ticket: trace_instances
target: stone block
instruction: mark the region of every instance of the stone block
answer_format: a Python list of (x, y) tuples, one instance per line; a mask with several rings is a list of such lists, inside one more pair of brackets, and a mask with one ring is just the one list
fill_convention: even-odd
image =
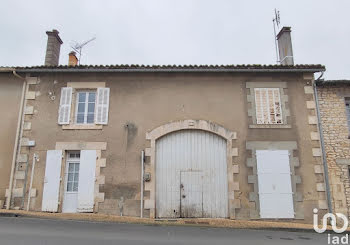
[(316, 107), (315, 102), (313, 101), (306, 101), (306, 105), (308, 109), (315, 109)]
[(232, 148), (231, 151), (231, 155), (234, 156), (238, 156), (238, 148)]
[(98, 159), (96, 163), (98, 167), (106, 167), (106, 159), (104, 158), (100, 158), (102, 159)]
[(26, 130), (31, 130), (31, 122), (24, 122), (23, 129)]
[(150, 157), (151, 155), (151, 148), (145, 148), (145, 156)]
[(328, 209), (328, 205), (326, 200), (318, 200), (318, 205), (320, 210), (327, 210)]
[(301, 176), (297, 175), (294, 176), (294, 181), (296, 184), (300, 184), (301, 182)]
[(257, 183), (257, 176), (255, 175), (248, 175), (248, 183), (251, 184)]
[(314, 125), (317, 124), (317, 117), (315, 116), (308, 116), (308, 122), (310, 125)]
[(325, 188), (324, 183), (317, 183), (316, 186), (317, 191), (322, 192), (326, 191), (325, 190)]
[(34, 107), (32, 106), (25, 106), (24, 113), (26, 115), (32, 115), (34, 112)]
[(28, 100), (34, 100), (36, 98), (36, 94), (35, 91), (29, 91), (26, 93), (26, 97), (24, 97)]
[(318, 174), (322, 174), (323, 172), (323, 166), (321, 165), (315, 165), (314, 168), (314, 173)]
[(235, 208), (241, 208), (241, 201), (238, 199), (233, 199), (235, 200), (230, 200), (231, 204), (232, 207)]
[(17, 160), (17, 162), (22, 163), (26, 163), (28, 160), (28, 155), (26, 154), (19, 154)]
[(147, 209), (151, 209), (155, 208), (155, 201), (153, 200), (144, 200), (144, 208)]
[(232, 188), (234, 191), (238, 191), (239, 189), (239, 182), (235, 182), (233, 183), (232, 184)]
[(305, 94), (313, 94), (314, 93), (313, 88), (312, 86), (304, 86), (304, 90)]
[(322, 155), (321, 150), (320, 148), (312, 148), (312, 152), (314, 157), (320, 157)]
[[(15, 188), (14, 190), (13, 188), (12, 194), (12, 198), (18, 197), (22, 197), (23, 195), (23, 188)], [(9, 189), (6, 189), (5, 197), (8, 197), (9, 195)]]
[(25, 171), (16, 171), (15, 175), (15, 179), (17, 180), (21, 180), (25, 179)]
[(28, 85), (37, 84), (38, 78), (36, 77), (26, 77), (26, 80)]
[(311, 140), (315, 140), (315, 141), (319, 140), (319, 133), (317, 132), (310, 132)]
[(232, 168), (232, 170), (234, 174), (238, 174), (239, 172), (239, 165), (233, 165)]

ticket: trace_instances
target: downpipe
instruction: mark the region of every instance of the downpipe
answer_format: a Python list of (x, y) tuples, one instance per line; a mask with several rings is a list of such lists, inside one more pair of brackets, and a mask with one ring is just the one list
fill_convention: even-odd
[(10, 177), (9, 186), (9, 191), (8, 196), (6, 202), (6, 209), (10, 209), (11, 201), (12, 197), (13, 183), (14, 173), (17, 157), (17, 153), (19, 149), (18, 145), (22, 134), (22, 127), (24, 116), (24, 109), (23, 111), (25, 99), (25, 94), (27, 87), (27, 83), (24, 77), (21, 76), (17, 74), (15, 70), (13, 70), (12, 73), (14, 76), (23, 80), (22, 93), (21, 98), (20, 109), (18, 115), (18, 119), (16, 132), (14, 148), (13, 149), (13, 153), (12, 160)]
[(329, 175), (327, 162), (325, 150), (323, 132), (321, 119), (320, 112), (318, 96), (317, 90), (316, 83), (323, 75), (323, 72), (320, 77), (315, 81), (313, 83), (314, 96), (316, 105), (316, 110), (318, 122), (318, 127), (320, 139), (322, 154), (322, 159), (324, 170), (325, 186), (326, 184), (327, 201), (329, 213), (333, 213), (333, 211), (331, 199), (331, 191), (329, 181)]
[(38, 161), (38, 157), (36, 153), (34, 153), (33, 158), (32, 167), (31, 174), (30, 185), (29, 189), (28, 198), (26, 210), (29, 211), (31, 197), (31, 193), (33, 181), (35, 166), (36, 162)]
[(145, 153), (144, 155), (144, 150), (142, 150), (141, 153), (141, 192), (140, 209), (141, 207), (140, 217), (143, 218), (143, 206), (144, 202), (143, 204), (144, 194), (144, 159)]

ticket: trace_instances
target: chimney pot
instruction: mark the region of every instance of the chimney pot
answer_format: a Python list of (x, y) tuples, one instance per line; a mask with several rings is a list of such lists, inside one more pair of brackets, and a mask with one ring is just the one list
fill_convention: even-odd
[(53, 29), (52, 31), (47, 31), (46, 33), (48, 36), (47, 46), (45, 58), (45, 66), (58, 66), (59, 62), (60, 48), (63, 43), (59, 35), (59, 33), (57, 30)]
[(76, 52), (73, 51), (69, 53), (68, 67), (69, 66), (76, 66), (78, 64), (78, 60), (76, 56)]
[(292, 47), (291, 34), (291, 27), (283, 27), (277, 35), (278, 46), (279, 52), (280, 63), (283, 65), (294, 65), (294, 60)]

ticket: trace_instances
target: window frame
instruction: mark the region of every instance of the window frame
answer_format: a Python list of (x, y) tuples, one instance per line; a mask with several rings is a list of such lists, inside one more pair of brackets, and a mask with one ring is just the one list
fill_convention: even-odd
[(345, 110), (347, 123), (349, 135), (350, 133), (350, 99), (349, 97), (345, 97), (344, 99), (345, 105)]
[[(80, 168), (81, 166), (80, 161), (80, 151), (67, 151), (66, 169), (65, 178), (65, 185), (64, 189), (65, 193), (78, 193), (79, 189)], [(78, 173), (78, 179), (79, 180), (75, 181), (75, 176), (73, 177), (73, 181), (69, 181), (69, 167), (71, 163), (74, 164), (74, 171), (70, 173), (73, 173), (74, 175), (77, 173)], [(68, 183), (71, 182), (73, 183), (72, 189), (73, 187), (72, 191), (68, 190)], [(79, 169), (76, 173), (75, 166), (77, 164), (79, 164)], [(77, 189), (75, 192), (74, 189), (74, 183), (77, 183)], [(71, 157), (70, 154), (75, 154), (75, 156), (79, 155), (78, 157)]]
[[(246, 95), (248, 106), (247, 104), (248, 127), (250, 129), (288, 129), (292, 128), (291, 122), (292, 118), (291, 117), (291, 113), (289, 103), (289, 98), (288, 93), (289, 95), (288, 82), (286, 81), (273, 81), (275, 80), (267, 81), (261, 81), (257, 80), (255, 81), (248, 81), (245, 83), (246, 87)], [(280, 104), (281, 108), (282, 124), (257, 124), (255, 96), (254, 92), (254, 88), (279, 88), (280, 94)]]
[[(281, 95), (280, 88), (275, 88), (270, 87), (266, 88), (253, 88), (254, 94), (256, 122), (257, 125), (283, 125), (284, 123), (283, 117)], [(265, 117), (264, 112), (265, 110), (264, 105), (268, 107), (266, 109), (268, 120), (268, 122), (261, 122), (260, 124), (258, 117), (258, 112), (257, 95), (257, 91), (260, 91), (260, 112), (262, 117), (262, 121)], [(277, 121), (276, 107), (276, 103), (275, 96), (274, 94), (276, 90), (278, 92), (278, 96), (279, 102), (278, 100), (279, 105), (278, 105), (280, 113), (279, 118)], [(275, 119), (273, 123), (272, 121), (271, 114), (270, 108), (271, 109), (269, 94), (269, 91), (272, 91), (272, 95), (273, 111)], [(263, 104), (261, 92), (266, 92), (266, 102), (267, 103)], [(279, 119), (282, 122), (278, 123), (278, 121)]]
[[(74, 124), (77, 125), (95, 125), (96, 107), (97, 93), (97, 89), (95, 90), (76, 90), (76, 94), (75, 99), (76, 100), (75, 104), (74, 113), (75, 113), (74, 118)], [(79, 95), (80, 93), (84, 93), (86, 94), (84, 112), (84, 122), (82, 123), (78, 123), (78, 113), (79, 99)], [(91, 93), (95, 93), (94, 110), (93, 117), (93, 121), (90, 123), (87, 122), (87, 118), (89, 113), (88, 111), (89, 101), (89, 94)]]

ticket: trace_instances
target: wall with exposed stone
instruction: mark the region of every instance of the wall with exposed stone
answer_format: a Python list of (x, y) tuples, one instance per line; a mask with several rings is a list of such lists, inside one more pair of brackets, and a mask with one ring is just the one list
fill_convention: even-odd
[(350, 148), (349, 129), (347, 121), (345, 102), (345, 98), (350, 97), (350, 85), (339, 85), (318, 86), (318, 93), (321, 119), (324, 138), (326, 156), (329, 172), (329, 177), (331, 192), (333, 212), (343, 213), (350, 217), (350, 180), (349, 176), (350, 158)]

